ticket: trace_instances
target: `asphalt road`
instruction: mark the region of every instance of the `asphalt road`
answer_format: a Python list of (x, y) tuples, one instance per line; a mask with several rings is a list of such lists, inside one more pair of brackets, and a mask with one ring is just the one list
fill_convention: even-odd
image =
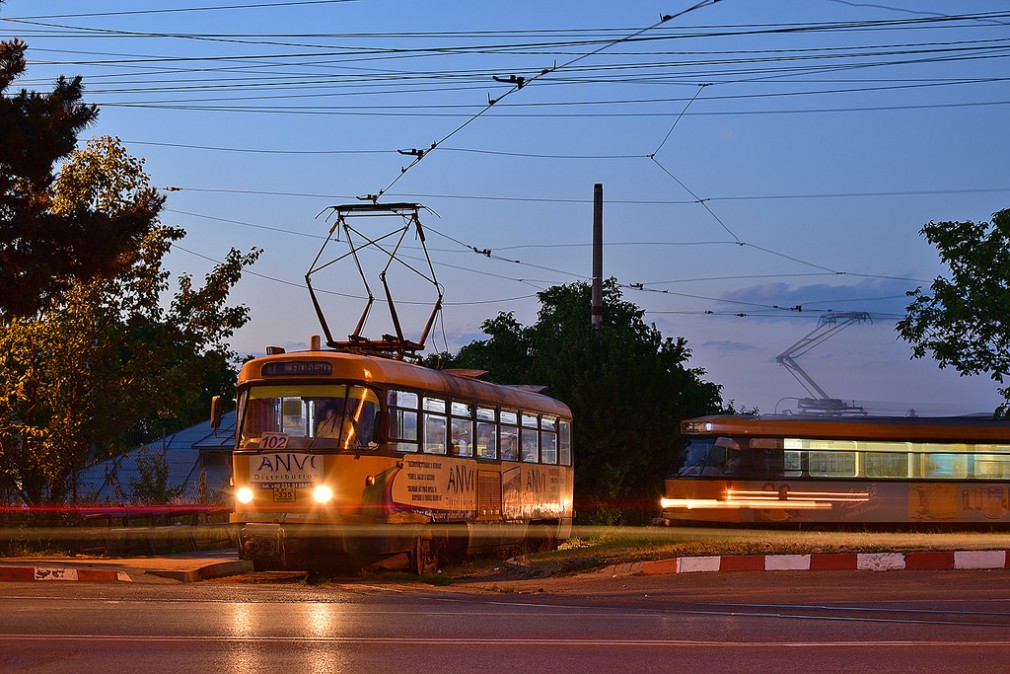
[(446, 673), (488, 669), (538, 672), (693, 671), (762, 672), (800, 671), (947, 672), (1004, 672), (1010, 657), (1010, 576), (1005, 570), (868, 572), (864, 571), (748, 572), (623, 577), (603, 574), (534, 580), (473, 579), (440, 587), (420, 582), (375, 579), (335, 581), (312, 586), (293, 576), (238, 576), (197, 583), (5, 583), (0, 622), (0, 670), (7, 672), (209, 671), (332, 672), (431, 670)]

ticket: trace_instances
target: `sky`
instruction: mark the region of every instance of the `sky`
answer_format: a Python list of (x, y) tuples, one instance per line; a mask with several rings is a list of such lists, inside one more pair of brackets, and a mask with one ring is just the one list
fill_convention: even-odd
[[(118, 136), (168, 197), (162, 220), (188, 233), (166, 260), (171, 273), (201, 277), (232, 248), (264, 250), (232, 295), (251, 309), (251, 320), (231, 341), (240, 354), (260, 354), (269, 343), (299, 350), (321, 329), (304, 282), (313, 260), (339, 256), (347, 243), (328, 241), (330, 207), (381, 194), (380, 202), (417, 202), (444, 308), (427, 341), (428, 351), (453, 351), (481, 336), (481, 322), (507, 311), (523, 324), (534, 323), (541, 289), (590, 279), (594, 184), (603, 184), (604, 272), (665, 336), (686, 338), (691, 359), (737, 408), (783, 413), (811, 394), (775, 358), (787, 352), (828, 395), (880, 413), (952, 414), (990, 412), (999, 400), (989, 377), (962, 377), (928, 359), (915, 360), (895, 329), (912, 292), (947, 271), (919, 231), (928, 221), (986, 221), (1010, 204), (1010, 68), (1010, 8), (996, 0), (789, 0), (509, 2), (362, 0), (89, 0), (8, 0), (0, 6), (0, 40), (17, 36), (28, 42), (28, 71), (13, 87), (46, 90), (59, 74), (84, 76), (86, 100), (100, 106), (100, 119), (81, 136)], [(356, 267), (344, 260), (311, 277), (335, 336), (350, 334), (364, 307), (364, 288)], [(418, 338), (437, 292), (426, 280), (396, 264), (388, 276), (406, 338)], [(799, 356), (789, 348), (819, 331), (826, 315), (845, 326)], [(362, 334), (373, 338), (390, 331), (387, 307), (379, 301)], [(393, 218), (371, 218), (358, 223), (363, 234), (377, 236), (401, 225)], [(408, 235), (400, 255), (425, 271), (418, 242)], [(375, 255), (363, 257), (372, 292), (382, 298)]]

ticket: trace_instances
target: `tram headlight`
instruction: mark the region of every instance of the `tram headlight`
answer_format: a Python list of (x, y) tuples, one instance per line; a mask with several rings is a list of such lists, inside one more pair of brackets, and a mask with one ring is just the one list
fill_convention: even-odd
[(252, 490), (248, 487), (240, 487), (236, 492), (236, 498), (240, 503), (245, 504), (250, 503), (253, 499), (254, 495)]
[(332, 500), (333, 496), (333, 489), (327, 485), (323, 484), (315, 487), (312, 493), (313, 498), (317, 503), (324, 504)]

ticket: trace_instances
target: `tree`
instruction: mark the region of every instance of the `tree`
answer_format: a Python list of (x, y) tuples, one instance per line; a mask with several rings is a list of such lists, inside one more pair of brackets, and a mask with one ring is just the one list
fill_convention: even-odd
[[(209, 404), (206, 382), (221, 378), (220, 371), (225, 368), (234, 382), (234, 354), (224, 345), (228, 337), (249, 319), (247, 307), (225, 307), (228, 293), (241, 276), (241, 270), (257, 258), (258, 250), (243, 255), (234, 250), (207, 275), (203, 288), (196, 288), (188, 275), (179, 278), (179, 289), (166, 309), (160, 299), (168, 287), (168, 272), (162, 268), (163, 257), (185, 232), (158, 224), (142, 236), (135, 236), (123, 256), (126, 266), (112, 278), (85, 281), (73, 279), (37, 316), (12, 318), (0, 334), (0, 474), (6, 473), (28, 503), (60, 502), (73, 492), (72, 477), (91, 453), (109, 454), (123, 448), (128, 434), (134, 437), (151, 436), (158, 429), (187, 422), (197, 400), (205, 402), (199, 418), (204, 418)], [(114, 215), (121, 208), (130, 208), (137, 192), (149, 189), (141, 161), (129, 157), (114, 138), (94, 139), (65, 164), (51, 201), (57, 211), (76, 208), (80, 204)]]
[(6, 91), (24, 71), (26, 43), (16, 40), (0, 42), (0, 289), (0, 316), (30, 316), (74, 281), (111, 277), (130, 263), (123, 257), (134, 240), (149, 231), (163, 200), (153, 189), (131, 191), (131, 200), (112, 213), (85, 202), (67, 202), (60, 208), (53, 207), (54, 166), (74, 150), (79, 133), (97, 118), (97, 107), (82, 103), (83, 87), (80, 77), (58, 79), (52, 91), (44, 94), (23, 89), (13, 96)]
[(685, 367), (691, 354), (684, 340), (664, 338), (656, 328), (643, 322), (644, 310), (622, 300), (619, 285), (612, 279), (604, 283), (604, 318), (599, 339), (593, 332), (590, 321), (591, 289), (585, 282), (556, 286), (538, 294), (542, 306), (535, 325), (522, 327), (510, 313), (484, 322), (482, 328), (489, 337), (464, 346), (445, 366), (487, 369), (489, 380), (507, 384), (546, 384), (547, 393), (569, 404), (575, 420), (577, 505), (580, 512), (596, 511), (597, 519), (620, 517), (640, 519), (657, 511), (657, 500), (677, 449), (680, 419), (716, 411), (721, 406), (720, 386), (703, 381), (704, 370)]
[(170, 468), (164, 452), (159, 452), (149, 447), (143, 447), (138, 451), (137, 462), (137, 477), (130, 477), (131, 501), (137, 504), (167, 504), (182, 495), (183, 485), (170, 486), (169, 481)]
[[(897, 324), (899, 335), (913, 345), (913, 358), (922, 358), (930, 353), (941, 368), (952, 366), (963, 376), (987, 374), (1000, 385), (1005, 385), (1010, 368), (1010, 208), (993, 214), (991, 222), (929, 222), (920, 232), (938, 251), (942, 261), (950, 270), (950, 278), (939, 276), (931, 283), (930, 294), (919, 288), (908, 293), (913, 300), (906, 309), (906, 317)], [(998, 390), (1005, 401), (995, 412), (1005, 416), (1010, 406), (1010, 386), (1004, 386)]]

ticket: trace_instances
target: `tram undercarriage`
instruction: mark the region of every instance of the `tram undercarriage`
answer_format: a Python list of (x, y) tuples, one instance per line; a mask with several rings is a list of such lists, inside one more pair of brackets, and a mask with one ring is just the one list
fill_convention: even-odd
[(239, 557), (252, 561), (256, 570), (292, 570), (349, 572), (361, 569), (384, 570), (407, 570), (418, 575), (436, 572), (442, 563), (456, 561), (472, 555), (547, 550), (553, 549), (570, 535), (572, 522), (567, 518), (560, 521), (550, 521), (503, 523), (474, 522), (453, 524), (394, 524), (367, 526), (355, 525), (306, 525), (251, 523), (243, 525), (239, 534)]

